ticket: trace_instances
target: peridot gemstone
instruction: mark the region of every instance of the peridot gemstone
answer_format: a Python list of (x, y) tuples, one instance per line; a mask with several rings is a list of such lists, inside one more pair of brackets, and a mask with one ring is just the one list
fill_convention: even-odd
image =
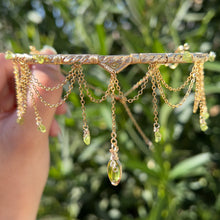
[(206, 111), (203, 115), (204, 119), (208, 119), (209, 117), (209, 113), (207, 112)]
[(38, 63), (41, 64), (45, 63), (44, 62), (44, 57), (40, 56), (38, 59)]
[(206, 131), (208, 128), (207, 124), (206, 123), (202, 123), (201, 125), (200, 123), (200, 127), (202, 131)]
[(42, 133), (45, 133), (46, 131), (46, 127), (42, 124), (40, 124), (39, 123), (38, 128)]
[(215, 60), (216, 56), (216, 55), (212, 50), (209, 54), (209, 61), (212, 62)]
[(107, 169), (108, 177), (112, 185), (117, 186), (119, 183), (121, 179), (122, 175), (122, 168), (121, 164), (119, 160), (115, 161), (116, 160), (109, 160), (107, 167)]
[(16, 122), (21, 125), (25, 122), (24, 121), (23, 117), (18, 117), (16, 121)]
[(6, 51), (5, 55), (5, 59), (11, 59), (13, 56), (13, 52), (9, 51)]
[(161, 135), (159, 131), (156, 131), (155, 134), (155, 142), (157, 143), (161, 141)]
[(39, 64), (43, 64), (44, 62), (44, 57), (40, 55), (34, 55), (33, 57)]
[(190, 47), (188, 43), (186, 43), (182, 46), (184, 46), (184, 50), (189, 50), (190, 48)]
[(83, 136), (83, 140), (86, 145), (90, 145), (91, 139), (90, 132), (87, 128), (86, 130), (85, 128)]
[(192, 57), (190, 53), (191, 52), (185, 51), (183, 55), (183, 60), (187, 62), (192, 62)]

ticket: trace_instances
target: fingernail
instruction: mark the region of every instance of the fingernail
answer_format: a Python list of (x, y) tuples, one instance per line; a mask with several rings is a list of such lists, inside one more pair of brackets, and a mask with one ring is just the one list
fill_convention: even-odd
[(57, 54), (57, 51), (52, 47), (48, 45), (44, 45), (41, 51), (47, 50), (51, 50), (52, 51), (56, 54)]

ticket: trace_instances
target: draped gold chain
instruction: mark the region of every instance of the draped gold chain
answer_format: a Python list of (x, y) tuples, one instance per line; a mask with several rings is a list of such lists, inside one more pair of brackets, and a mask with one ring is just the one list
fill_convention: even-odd
[[(178, 47), (175, 53), (163, 54), (132, 54), (128, 56), (122, 55), (115, 56), (83, 55), (42, 55), (32, 46), (30, 54), (15, 54), (11, 52), (6, 52), (5, 57), (13, 60), (15, 82), (16, 84), (17, 110), (17, 122), (21, 124), (24, 123), (23, 117), (27, 110), (27, 97), (29, 96), (32, 102), (35, 114), (36, 124), (41, 132), (46, 132), (46, 128), (43, 124), (43, 121), (38, 111), (35, 99), (38, 97), (43, 104), (50, 108), (56, 108), (61, 105), (67, 100), (77, 81), (78, 83), (83, 122), (83, 140), (86, 145), (90, 144), (91, 140), (89, 128), (87, 121), (85, 100), (84, 95), (88, 96), (91, 102), (98, 103), (105, 101), (108, 97), (111, 99), (112, 125), (110, 154), (111, 154), (107, 167), (108, 176), (112, 185), (118, 185), (122, 176), (122, 168), (118, 154), (119, 149), (117, 141), (116, 110), (116, 101), (119, 100), (124, 106), (126, 111), (145, 140), (150, 147), (152, 143), (144, 134), (133, 117), (132, 118), (127, 103), (131, 103), (137, 100), (143, 95), (149, 81), (151, 81), (152, 89), (152, 98), (154, 119), (153, 128), (156, 143), (160, 142), (162, 137), (160, 130), (158, 107), (158, 102), (157, 97), (159, 93), (166, 104), (172, 108), (176, 108), (182, 105), (186, 100), (192, 91), (195, 83), (195, 97), (193, 111), (195, 114), (198, 108), (200, 109), (200, 125), (202, 132), (208, 129), (206, 121), (209, 115), (207, 110), (204, 86), (204, 74), (203, 67), (205, 61), (214, 61), (215, 55), (212, 51), (210, 54), (196, 53), (189, 53), (189, 45), (185, 44)], [(53, 87), (49, 87), (42, 84), (36, 79), (29, 68), (29, 64), (38, 64), (42, 64), (46, 63), (53, 64), (67, 64), (72, 65), (70, 70), (65, 79), (60, 83)], [(110, 80), (106, 90), (100, 98), (94, 97), (90, 91), (91, 86), (86, 81), (82, 66), (84, 64), (98, 64), (110, 73)], [(121, 89), (117, 75), (121, 71), (129, 65), (138, 63), (149, 63), (148, 70), (144, 76), (125, 93)], [(172, 69), (176, 68), (179, 63), (193, 63), (192, 71), (183, 84), (176, 88), (171, 87), (164, 79), (159, 69), (161, 65), (167, 65)], [(69, 86), (62, 100), (56, 103), (48, 103), (40, 93), (39, 88), (48, 92), (52, 92), (63, 87), (65, 85)], [(169, 102), (164, 89), (174, 92), (186, 91), (179, 103), (175, 104)], [(138, 89), (137, 94), (133, 98), (128, 97), (133, 91)]]

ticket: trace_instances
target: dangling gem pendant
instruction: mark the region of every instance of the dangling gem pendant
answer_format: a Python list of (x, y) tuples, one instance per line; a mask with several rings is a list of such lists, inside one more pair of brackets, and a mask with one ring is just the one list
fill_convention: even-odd
[(117, 145), (117, 141), (116, 124), (115, 103), (116, 105), (115, 96), (115, 85), (114, 87), (115, 82), (117, 82), (116, 74), (112, 74), (111, 77), (111, 89), (112, 95), (111, 93), (112, 115), (112, 125), (111, 142), (111, 146), (110, 150), (109, 150), (111, 154), (110, 159), (107, 166), (107, 171), (108, 177), (110, 181), (113, 186), (117, 186), (119, 183), (121, 179), (122, 175), (122, 166), (119, 160), (118, 155), (118, 151), (119, 149)]
[(107, 171), (108, 177), (110, 181), (113, 186), (117, 186), (119, 183), (121, 179), (122, 175), (122, 166), (118, 158), (118, 157), (117, 153), (112, 150), (114, 149), (111, 149), (110, 152), (111, 152), (111, 156), (107, 166)]
[(91, 139), (90, 132), (88, 128), (87, 127), (83, 129), (83, 140), (86, 145), (90, 145)]

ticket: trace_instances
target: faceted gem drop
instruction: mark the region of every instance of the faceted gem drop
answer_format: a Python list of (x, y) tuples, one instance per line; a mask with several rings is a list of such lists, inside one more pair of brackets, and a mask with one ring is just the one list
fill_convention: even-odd
[(161, 135), (159, 131), (156, 131), (155, 134), (155, 142), (157, 143), (161, 141)]
[(208, 128), (207, 124), (206, 123), (202, 123), (201, 125), (200, 123), (200, 127), (202, 131), (206, 131)]
[(212, 62), (215, 60), (216, 56), (216, 55), (212, 50), (209, 54), (209, 61)]
[(10, 51), (6, 51), (5, 55), (5, 59), (11, 59), (13, 57), (13, 53)]
[(16, 121), (16, 122), (21, 125), (25, 122), (24, 121), (23, 117), (18, 117)]
[(190, 47), (188, 43), (186, 43), (182, 46), (184, 46), (184, 50), (189, 50), (190, 48)]
[(46, 127), (42, 124), (40, 124), (39, 126), (38, 124), (38, 129), (43, 133), (47, 132), (46, 131)]
[(83, 140), (86, 145), (89, 145), (91, 141), (90, 131), (87, 129), (85, 129), (83, 133)]
[(209, 113), (208, 112), (204, 112), (203, 115), (203, 116), (205, 120), (209, 118)]
[(122, 168), (121, 164), (119, 160), (115, 161), (116, 160), (109, 160), (107, 167), (107, 171), (109, 179), (112, 185), (117, 186), (119, 183), (121, 179), (122, 175)]

